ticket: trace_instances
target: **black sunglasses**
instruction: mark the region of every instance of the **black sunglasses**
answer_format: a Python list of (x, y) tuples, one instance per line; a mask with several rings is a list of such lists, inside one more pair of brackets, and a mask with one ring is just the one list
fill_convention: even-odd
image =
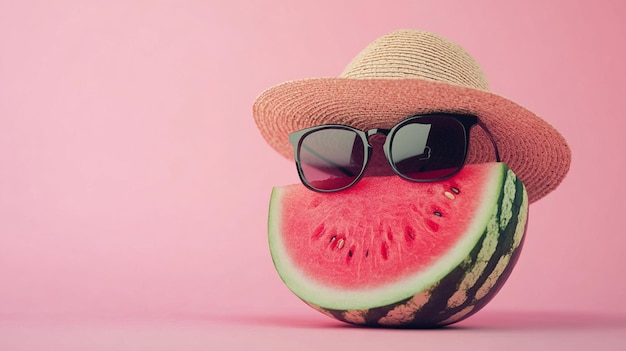
[(386, 157), (394, 172), (404, 179), (416, 182), (430, 182), (443, 180), (452, 176), (461, 170), (467, 158), (470, 130), (474, 125), (479, 124), (485, 131), (494, 146), (496, 160), (500, 162), (497, 146), (487, 129), (480, 124), (476, 116), (464, 114), (435, 113), (414, 116), (404, 120), (390, 129), (374, 129), (363, 131), (346, 125), (330, 124), (317, 126), (290, 133), (289, 139), (294, 148), (295, 160), (300, 178), (304, 185), (312, 190), (320, 192), (333, 192), (343, 190), (355, 184), (363, 175), (371, 156), (372, 148), (368, 138), (376, 134), (384, 134), (386, 138), (383, 148)]

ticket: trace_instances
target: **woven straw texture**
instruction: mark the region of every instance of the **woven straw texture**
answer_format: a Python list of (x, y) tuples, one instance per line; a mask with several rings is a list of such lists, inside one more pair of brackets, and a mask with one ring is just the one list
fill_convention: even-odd
[[(490, 92), (484, 73), (476, 61), (460, 46), (432, 33), (410, 30), (401, 30), (389, 34), (374, 41), (353, 59), (339, 77), (305, 79), (283, 83), (267, 90), (258, 97), (253, 106), (255, 122), (266, 141), (283, 156), (293, 160), (293, 150), (288, 140), (288, 133), (320, 124), (335, 123), (350, 125), (360, 129), (389, 128), (400, 121), (416, 114), (437, 111), (475, 114), (492, 134), (498, 147), (502, 162), (506, 163), (525, 184), (531, 202), (539, 200), (557, 187), (568, 172), (571, 160), (570, 150), (565, 140), (555, 128), (533, 113), (512, 101)], [(493, 147), (480, 127), (472, 128), (468, 163), (490, 162), (495, 160)]]

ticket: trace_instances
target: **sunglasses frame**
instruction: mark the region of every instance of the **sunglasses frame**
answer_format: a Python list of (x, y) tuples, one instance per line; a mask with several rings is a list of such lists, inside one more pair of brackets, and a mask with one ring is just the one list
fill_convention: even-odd
[[(340, 191), (347, 189), (357, 183), (362, 177), (372, 156), (372, 146), (369, 141), (370, 137), (377, 134), (383, 134), (386, 139), (383, 145), (383, 150), (386, 158), (389, 164), (397, 175), (406, 180), (420, 183), (441, 181), (452, 177), (460, 171), (465, 165), (469, 149), (469, 141), (471, 128), (477, 125), (483, 129), (494, 147), (496, 161), (500, 163), (500, 157), (498, 149), (494, 139), (490, 132), (480, 121), (477, 116), (470, 114), (461, 114), (439, 112), (433, 113), (415, 115), (406, 119), (401, 121), (390, 129), (376, 128), (364, 131), (347, 125), (339, 124), (327, 124), (306, 128), (289, 134), (289, 140), (294, 149), (294, 156), (299, 177), (302, 183), (309, 189), (317, 192), (328, 193)], [(463, 159), (458, 168), (453, 172), (443, 177), (431, 179), (415, 179), (407, 176), (400, 172), (393, 161), (391, 151), (391, 145), (397, 131), (403, 127), (417, 120), (425, 118), (441, 118), (441, 117), (454, 119), (462, 126), (465, 138)], [(322, 189), (312, 186), (305, 177), (300, 160), (300, 150), (304, 139), (307, 135), (326, 129), (336, 129), (352, 131), (361, 138), (364, 148), (364, 159), (363, 164), (358, 174), (353, 181), (342, 187), (335, 189)]]

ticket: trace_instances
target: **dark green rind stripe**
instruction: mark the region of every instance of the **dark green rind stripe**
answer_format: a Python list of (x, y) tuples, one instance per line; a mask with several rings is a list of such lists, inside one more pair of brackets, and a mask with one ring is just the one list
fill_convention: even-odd
[[(520, 254), (524, 235), (522, 235), (519, 245), (515, 247), (515, 235), (517, 228), (521, 223), (525, 228), (527, 221), (520, 223), (520, 208), (523, 204), (524, 196), (524, 187), (521, 181), (515, 177), (515, 196), (512, 202), (512, 215), (505, 228), (499, 228), (499, 237), (495, 251), (491, 255), (487, 264), (474, 284), (466, 290), (466, 297), (465, 302), (457, 306), (452, 307), (448, 305), (450, 298), (455, 294), (466, 275), (478, 261), (480, 252), (485, 243), (488, 233), (487, 229), (470, 254), (469, 259), (458, 266), (439, 282), (430, 289), (429, 299), (413, 316), (413, 320), (396, 326), (406, 328), (421, 328), (438, 327), (457, 322), (470, 316), (486, 305), (500, 290), (511, 273)], [(412, 297), (390, 305), (371, 309), (364, 314), (364, 321), (357, 323), (372, 326), (381, 326), (380, 320), (397, 307), (409, 303)], [(500, 259), (507, 254), (511, 256), (507, 265), (489, 291), (484, 296), (477, 298), (477, 292), (489, 278), (497, 267)], [(327, 313), (339, 320), (349, 323), (356, 323), (352, 319), (347, 319), (345, 311), (322, 309)], [(502, 218), (501, 207), (506, 195), (503, 190), (498, 201), (499, 205), (494, 215), (496, 222), (500, 223)], [(506, 170), (503, 188), (507, 186), (506, 177), (510, 170)], [(464, 314), (463, 310), (470, 310)], [(459, 318), (453, 318), (458, 314)]]
[[(443, 325), (453, 323), (470, 316), (486, 305), (496, 294), (504, 283), (504, 279), (499, 279), (485, 296), (477, 300), (475, 295), (495, 269), (501, 257), (514, 251), (514, 237), (518, 223), (520, 210), (523, 200), (523, 184), (516, 177), (515, 186), (515, 197), (512, 202), (513, 206), (511, 218), (505, 228), (500, 228), (497, 246), (480, 276), (473, 285), (465, 293), (467, 297), (464, 303), (452, 308), (447, 305), (450, 298), (457, 291), (466, 271), (470, 271), (471, 267), (458, 266), (451, 275), (447, 276), (432, 294), (432, 301), (415, 315), (415, 319), (418, 325), (429, 324)], [(476, 264), (479, 258), (479, 254), (487, 236), (486, 230), (482, 238), (470, 255), (472, 264)], [(505, 195), (503, 191), (498, 202), (498, 209), (495, 215), (496, 220), (499, 224), (503, 214), (501, 210)], [(510, 275), (515, 261), (510, 261), (500, 277)], [(451, 317), (471, 307), (470, 312), (457, 319)], [(505, 181), (503, 187), (507, 186)], [(517, 253), (515, 260), (519, 254)]]
[[(501, 230), (500, 235), (502, 239), (498, 241), (498, 245), (487, 266), (474, 286), (468, 290), (466, 303), (455, 309), (461, 311), (466, 308), (473, 306), (472, 312), (459, 319), (448, 321), (446, 324), (454, 323), (466, 318), (477, 312), (490, 302), (501, 289), (513, 270), (521, 252), (525, 235), (524, 235), (517, 246), (515, 242), (515, 234), (519, 225), (524, 226), (524, 232), (527, 224), (527, 218), (525, 218), (524, 223), (519, 223), (520, 219), (520, 208), (523, 204), (524, 190), (524, 186), (520, 180), (516, 179), (515, 187), (516, 187), (515, 199), (513, 201), (514, 210), (513, 215), (505, 228)], [(500, 259), (507, 255), (511, 255), (506, 268), (501, 273), (489, 291), (485, 296), (477, 298), (476, 294), (491, 275), (497, 267)], [(500, 212), (498, 219), (502, 216)], [(442, 319), (441, 321), (446, 321), (446, 319)]]

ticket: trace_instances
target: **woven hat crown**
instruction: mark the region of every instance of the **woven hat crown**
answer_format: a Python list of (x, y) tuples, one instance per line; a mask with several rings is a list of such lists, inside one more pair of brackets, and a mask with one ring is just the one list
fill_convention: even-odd
[(451, 84), (485, 91), (489, 90), (487, 80), (481, 68), (464, 48), (444, 38), (429, 32), (410, 30), (399, 30), (379, 38), (370, 44), (351, 61), (340, 76), (342, 78), (365, 79), (420, 79)]

